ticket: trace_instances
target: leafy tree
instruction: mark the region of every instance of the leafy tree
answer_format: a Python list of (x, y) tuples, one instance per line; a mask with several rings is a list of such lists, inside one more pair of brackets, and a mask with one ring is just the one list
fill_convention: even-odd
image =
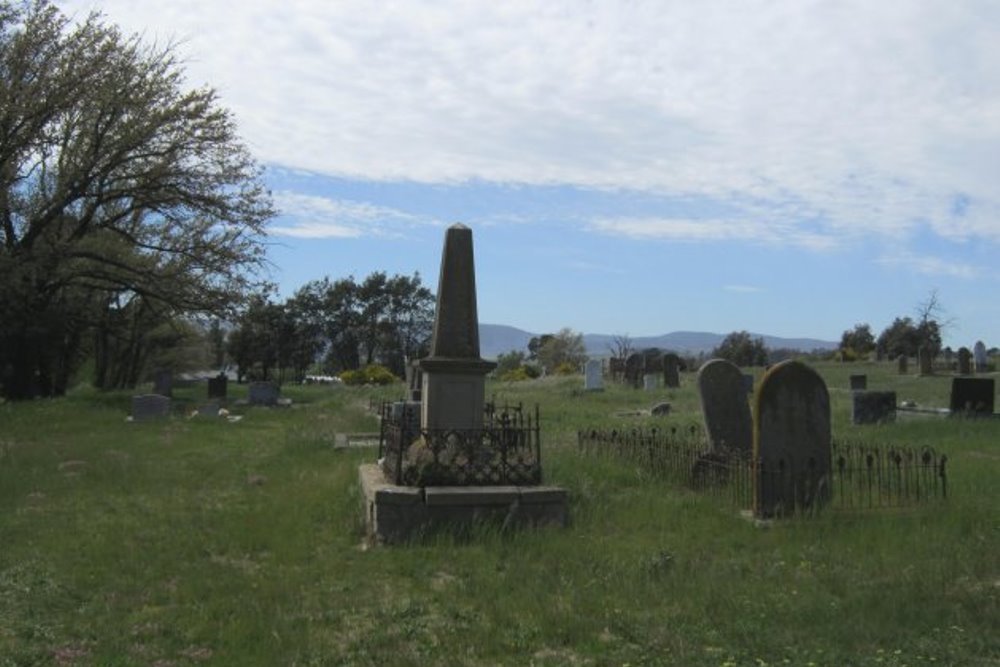
[(578, 370), (586, 360), (587, 356), (582, 334), (575, 332), (568, 328), (563, 328), (556, 334), (542, 337), (544, 341), (538, 349), (536, 355), (539, 364), (549, 373), (555, 372), (561, 367), (568, 367)]
[(4, 395), (13, 399), (63, 392), (75, 364), (83, 357), (81, 346), (93, 336), (142, 344), (132, 333), (109, 330), (118, 323), (136, 323), (141, 316), (146, 333), (153, 317), (161, 318), (157, 326), (187, 313), (225, 313), (254, 287), (255, 271), (262, 265), (264, 224), (274, 214), (260, 169), (237, 138), (234, 118), (219, 106), (213, 89), (182, 90), (183, 74), (172, 47), (145, 46), (137, 36), (127, 37), (94, 13), (75, 26), (49, 1), (19, 2), (0, 0), (0, 213), (0, 370)]
[(927, 298), (915, 307), (917, 317), (916, 321), (909, 317), (897, 317), (879, 336), (876, 343), (879, 352), (892, 357), (901, 355), (916, 356), (921, 347), (927, 347), (934, 357), (941, 352), (943, 331), (954, 323), (952, 319), (944, 319), (944, 309), (941, 304), (936, 290), (932, 290)]
[(863, 324), (856, 324), (852, 330), (847, 330), (843, 332), (839, 348), (844, 359), (856, 359), (861, 357), (876, 349), (876, 342), (869, 325), (865, 323)]
[(768, 364), (768, 353), (761, 337), (754, 338), (745, 330), (728, 334), (719, 346), (713, 350), (712, 357), (726, 359), (740, 366), (762, 366)]
[(535, 336), (530, 339), (527, 346), (529, 355), (528, 356), (528, 360), (537, 361), (539, 358), (539, 354), (543, 347), (551, 341), (554, 336), (553, 334), (543, 334), (539, 336)]

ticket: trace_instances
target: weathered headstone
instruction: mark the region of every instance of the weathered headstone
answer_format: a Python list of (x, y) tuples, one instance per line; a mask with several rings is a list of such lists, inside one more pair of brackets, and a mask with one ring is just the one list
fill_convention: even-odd
[(970, 350), (963, 346), (958, 351), (958, 373), (961, 375), (968, 375), (972, 373), (972, 354)]
[(988, 356), (985, 344), (980, 340), (975, 343), (973, 350), (975, 365), (975, 369), (977, 373), (983, 373), (988, 371)]
[(658, 375), (655, 373), (645, 373), (643, 376), (643, 386), (644, 390), (648, 391), (652, 391), (658, 389)]
[(754, 514), (760, 518), (818, 509), (828, 502), (831, 494), (831, 430), (829, 393), (823, 380), (813, 369), (798, 361), (790, 360), (775, 365), (764, 375), (757, 389), (754, 416), (754, 461), (756, 472), (754, 479)]
[(950, 410), (953, 415), (970, 416), (992, 416), (994, 409), (995, 386), (993, 378), (955, 377), (952, 381), (950, 401)]
[(610, 377), (613, 382), (624, 382), (625, 366), (625, 362), (622, 358), (614, 357), (609, 360), (609, 373)]
[(207, 394), (208, 398), (213, 398), (224, 399), (227, 397), (228, 385), (228, 377), (224, 374), (219, 374), (218, 376), (208, 379), (207, 384)]
[(172, 397), (173, 379), (173, 374), (171, 370), (161, 369), (154, 373), (153, 389), (152, 393), (168, 397)]
[(248, 388), (248, 401), (250, 405), (265, 406), (273, 406), (277, 405), (280, 393), (279, 387), (273, 383), (260, 381), (251, 383)]
[(666, 353), (663, 357), (664, 386), (668, 388), (678, 388), (680, 385), (679, 377), (680, 359), (677, 354), (671, 353)]
[(930, 348), (924, 346), (919, 348), (918, 352), (919, 366), (919, 374), (922, 376), (926, 376), (933, 375), (933, 359)]
[(717, 452), (730, 451), (749, 453), (752, 447), (752, 423), (746, 388), (746, 377), (735, 364), (723, 359), (715, 359), (707, 362), (699, 369), (697, 380), (705, 426), (708, 437), (710, 449)]
[(219, 416), (220, 404), (216, 401), (211, 401), (198, 407), (197, 412), (197, 416), (204, 417), (216, 418)]
[(485, 398), (485, 375), (496, 367), (496, 363), (481, 359), (480, 352), (472, 230), (464, 225), (456, 223), (446, 231), (441, 263), (437, 300), (430, 356), (420, 361), (420, 369), (423, 374), (421, 427), (427, 429), (476, 429), (482, 427)]
[(637, 389), (642, 385), (642, 378), (644, 366), (644, 359), (642, 355), (638, 353), (634, 353), (625, 360), (625, 366), (624, 373), (625, 383), (630, 386)]
[(585, 369), (585, 390), (590, 391), (603, 391), (602, 361), (598, 359), (590, 359), (586, 362)]
[(147, 394), (132, 396), (132, 417), (133, 421), (145, 421), (165, 418), (170, 416), (171, 398), (160, 394)]
[(890, 391), (854, 391), (852, 398), (852, 423), (857, 424), (871, 424), (895, 421), (897, 398), (896, 392)]
[(908, 357), (904, 354), (900, 354), (897, 359), (898, 369), (898, 374), (903, 375), (908, 374)]
[(850, 377), (850, 389), (853, 391), (862, 391), (867, 389), (867, 375), (863, 374), (852, 374)]

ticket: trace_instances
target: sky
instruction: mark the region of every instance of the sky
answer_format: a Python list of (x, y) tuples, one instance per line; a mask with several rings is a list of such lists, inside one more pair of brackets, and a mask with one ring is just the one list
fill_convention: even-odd
[(933, 293), (942, 306), (946, 345), (1000, 345), (1000, 4), (992, 0), (697, 0), (518, 1), (220, 0), (56, 0), (62, 12), (81, 18), (92, 9), (150, 43), (175, 44), (190, 87), (212, 86), (239, 123), (240, 135), (262, 166), (280, 214), (269, 227), (270, 276), (285, 298), (310, 280), (416, 273), (435, 292), (445, 228), (459, 221), (473, 229), (479, 320), (544, 334), (566, 327), (578, 332), (650, 337), (674, 331), (748, 332), (836, 340), (857, 323), (868, 323), (876, 335), (897, 317), (912, 316)]

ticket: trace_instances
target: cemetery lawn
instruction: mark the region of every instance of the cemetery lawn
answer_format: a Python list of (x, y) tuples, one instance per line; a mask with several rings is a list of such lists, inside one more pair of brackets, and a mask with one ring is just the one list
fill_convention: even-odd
[[(541, 405), (545, 482), (567, 487), (572, 526), (506, 534), (484, 525), (465, 538), (440, 535), (410, 546), (366, 548), (357, 468), (375, 459), (375, 449), (334, 449), (334, 434), (378, 430), (368, 400), (402, 397), (403, 385), (381, 388), (284, 387), (292, 408), (233, 408), (239, 423), (185, 418), (182, 411), (204, 396), (205, 386), (175, 390), (178, 414), (165, 422), (125, 423), (131, 396), (79, 390), (64, 399), (0, 405), (0, 665), (591, 665), (832, 666), (1000, 665), (1000, 420), (971, 421), (911, 416), (878, 428), (851, 426), (848, 375), (867, 372), (869, 389), (893, 389), (924, 406), (947, 406), (950, 378), (899, 377), (889, 364), (815, 365), (830, 387), (834, 436), (935, 448), (948, 456), (948, 499), (906, 509), (852, 512), (830, 511), (816, 518), (785, 520), (763, 528), (745, 520), (729, 502), (652, 477), (632, 464), (580, 456), (575, 433), (582, 428), (701, 422), (694, 374), (683, 373), (681, 389), (644, 392), (608, 385), (603, 393), (584, 393), (582, 376), (487, 385), (497, 400)], [(667, 418), (615, 417), (615, 411), (648, 408), (662, 399), (674, 405)], [(246, 389), (230, 385), (231, 400)]]

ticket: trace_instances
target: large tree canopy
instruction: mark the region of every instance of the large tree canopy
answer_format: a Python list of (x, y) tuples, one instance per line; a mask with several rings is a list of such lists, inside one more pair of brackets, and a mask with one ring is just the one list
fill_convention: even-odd
[(237, 137), (234, 119), (219, 103), (212, 88), (185, 90), (182, 70), (171, 46), (148, 46), (136, 36), (126, 36), (95, 13), (74, 26), (47, 0), (28, 3), (0, 0), (0, 374), (6, 396), (19, 399), (36, 392), (59, 393), (85, 334), (120, 318), (128, 309), (156, 315), (156, 325), (180, 313), (222, 313), (241, 302), (249, 290), (256, 287), (256, 271), (264, 262), (263, 226), (273, 213), (270, 197), (262, 183), (261, 170)]

